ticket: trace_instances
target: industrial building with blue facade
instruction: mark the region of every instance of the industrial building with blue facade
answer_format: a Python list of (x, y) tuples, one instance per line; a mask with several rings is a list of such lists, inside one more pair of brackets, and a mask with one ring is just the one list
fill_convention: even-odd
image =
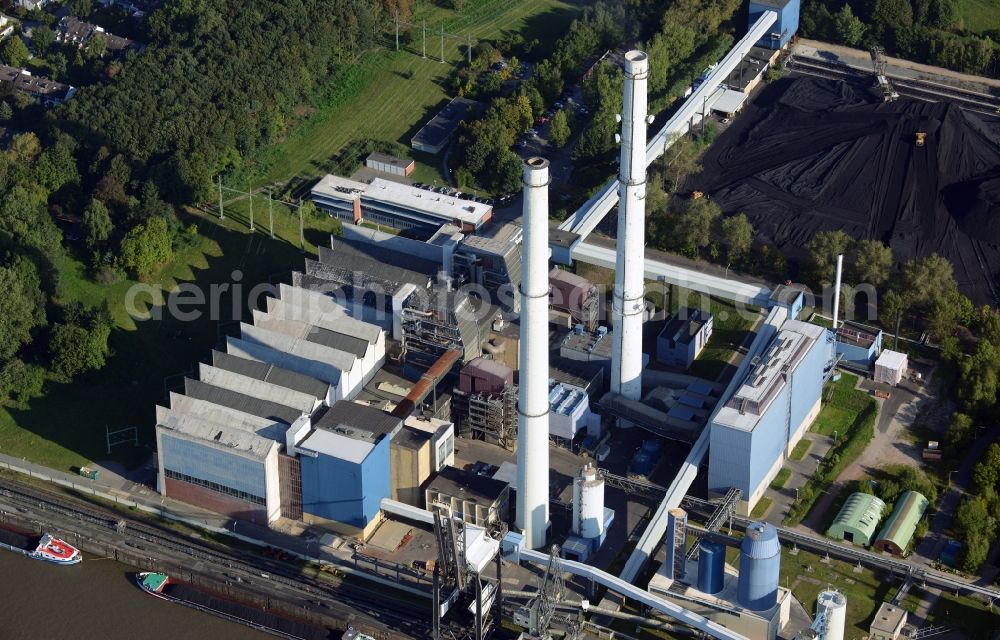
[(819, 412), (825, 375), (832, 358), (832, 344), (829, 331), (820, 326), (796, 320), (788, 320), (781, 327), (762, 357), (757, 359), (734, 393), (717, 413), (711, 424), (708, 484), (710, 493), (722, 495), (730, 488), (740, 489), (743, 495), (739, 507), (740, 513), (749, 514), (792, 450)]
[(770, 33), (763, 37), (757, 42), (757, 46), (769, 49), (779, 49), (784, 48), (798, 31), (800, 11), (800, 0), (750, 0), (749, 5), (749, 25), (753, 25), (765, 11), (774, 11), (779, 16)]

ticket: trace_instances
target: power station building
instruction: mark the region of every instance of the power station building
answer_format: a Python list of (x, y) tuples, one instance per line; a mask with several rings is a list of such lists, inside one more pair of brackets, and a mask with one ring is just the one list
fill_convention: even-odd
[(788, 320), (782, 326), (763, 355), (754, 359), (748, 373), (734, 393), (716, 415), (711, 425), (709, 459), (708, 487), (711, 493), (724, 494), (731, 487), (743, 491), (739, 511), (748, 514), (776, 475), (787, 457), (819, 412), (825, 371), (831, 359), (832, 349), (827, 330), (820, 326), (796, 320)]

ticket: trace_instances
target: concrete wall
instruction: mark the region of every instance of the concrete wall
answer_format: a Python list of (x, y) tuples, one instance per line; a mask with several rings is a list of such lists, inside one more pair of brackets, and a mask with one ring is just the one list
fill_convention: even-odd
[(432, 439), (427, 439), (419, 449), (415, 449), (395, 445), (391, 446), (392, 484), (392, 499), (407, 504), (418, 507), (422, 506), (422, 496), (421, 485), (430, 477), (432, 470)]

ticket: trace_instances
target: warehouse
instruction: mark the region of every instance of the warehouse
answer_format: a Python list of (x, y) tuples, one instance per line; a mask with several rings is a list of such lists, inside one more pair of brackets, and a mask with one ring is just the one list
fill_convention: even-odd
[(724, 494), (730, 488), (742, 489), (743, 497), (739, 506), (742, 513), (749, 513), (780, 469), (784, 461), (819, 412), (825, 371), (833, 356), (827, 330), (817, 325), (789, 319), (782, 326), (763, 356), (757, 359), (734, 394), (718, 412), (711, 426), (708, 481), (709, 491), (715, 494)]
[(839, 512), (833, 523), (826, 533), (828, 537), (867, 547), (871, 544), (885, 508), (885, 503), (880, 499), (870, 494), (857, 492), (851, 494)]
[(411, 147), (418, 151), (433, 154), (439, 154), (448, 143), (460, 124), (464, 120), (471, 120), (479, 116), (485, 108), (483, 104), (466, 98), (455, 97), (445, 107), (417, 132), (411, 140)]
[(402, 230), (429, 238), (444, 224), (455, 224), (465, 233), (472, 233), (481, 229), (492, 217), (492, 207), (486, 204), (459, 199), (451, 195), (438, 193), (378, 178), (367, 184), (331, 175), (327, 175), (312, 188), (311, 199), (319, 209), (346, 222), (357, 224), (366, 221)]
[(411, 159), (403, 159), (387, 154), (375, 152), (370, 154), (366, 159), (366, 167), (385, 173), (403, 177), (407, 177), (411, 175), (415, 167), (415, 162)]
[(910, 490), (905, 492), (897, 499), (894, 510), (881, 530), (874, 544), (874, 548), (880, 551), (887, 551), (897, 556), (902, 556), (912, 540), (918, 525), (927, 509), (929, 502), (925, 496), (918, 492)]

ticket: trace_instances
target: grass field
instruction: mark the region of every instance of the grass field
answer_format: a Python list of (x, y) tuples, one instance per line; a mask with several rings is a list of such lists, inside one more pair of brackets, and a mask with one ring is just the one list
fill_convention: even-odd
[(843, 374), (839, 381), (829, 383), (823, 392), (823, 405), (820, 413), (817, 417), (810, 430), (828, 436), (833, 436), (835, 431), (842, 436), (854, 422), (859, 414), (868, 404), (870, 397), (866, 392), (854, 388), (857, 383), (857, 376), (849, 374)]
[[(302, 268), (297, 219), (275, 213), (276, 240), (268, 238), (266, 204), (254, 235), (247, 230), (240, 207), (228, 208), (225, 222), (204, 214), (186, 214), (184, 220), (198, 223), (200, 234), (196, 245), (181, 252), (148, 283), (162, 291), (170, 291), (183, 282), (192, 282), (208, 293), (213, 285), (243, 283), (242, 295), (226, 292), (220, 296), (222, 313), (215, 319), (207, 316), (191, 321), (181, 321), (164, 312), (162, 319), (136, 320), (126, 311), (126, 298), (134, 280), (104, 286), (88, 279), (81, 263), (67, 257), (60, 264), (59, 296), (63, 301), (78, 300), (92, 306), (107, 302), (116, 323), (109, 342), (113, 353), (102, 370), (78, 378), (71, 385), (49, 381), (43, 395), (22, 408), (0, 408), (0, 453), (25, 458), (65, 472), (92, 461), (114, 459), (131, 466), (145, 458), (151, 440), (155, 404), (164, 402), (167, 389), (181, 389), (185, 372), (191, 372), (225, 333), (236, 329), (235, 320), (249, 317), (246, 296), (257, 283), (289, 281), (289, 271)], [(105, 426), (113, 430), (133, 426), (139, 429), (141, 448), (119, 447), (108, 457), (104, 447)], [(314, 253), (316, 244), (325, 240), (336, 223), (325, 216), (309, 220), (306, 231), (307, 249)], [(145, 311), (152, 297), (144, 293), (136, 299), (138, 309)], [(242, 303), (233, 311), (233, 296)], [(159, 305), (163, 295), (155, 294)]]
[(959, 0), (959, 12), (965, 32), (976, 34), (994, 30), (1000, 30), (1000, 8), (995, 0)]
[(811, 441), (802, 438), (793, 449), (789, 457), (793, 460), (799, 461), (805, 458), (811, 446)]
[[(465, 57), (465, 36), (471, 36), (473, 42), (502, 37), (505, 33), (520, 32), (526, 41), (549, 38), (564, 31), (569, 23), (588, 2), (583, 0), (472, 0), (460, 14), (427, 3), (414, 14), (414, 24), (427, 23), (427, 60), (421, 57), (422, 31), (415, 28), (410, 42), (404, 44), (405, 34), (401, 37), (401, 51), (385, 50), (369, 53), (352, 70), (339, 80), (346, 88), (342, 90), (349, 99), (336, 101), (330, 106), (316, 110), (294, 128), (288, 139), (266, 154), (262, 162), (262, 180), (269, 183), (287, 180), (295, 176), (311, 176), (321, 173), (324, 164), (351, 140), (369, 138), (398, 142), (408, 147), (411, 136), (451, 98), (444, 85), (455, 64)], [(441, 158), (424, 154), (413, 154), (418, 163), (415, 180), (445, 183), (441, 170)], [(440, 24), (450, 33), (460, 34), (464, 40), (445, 39), (445, 64), (441, 64)]]
[(751, 513), (751, 518), (758, 519), (764, 517), (770, 509), (773, 503), (772, 499), (765, 496), (758, 501)]

